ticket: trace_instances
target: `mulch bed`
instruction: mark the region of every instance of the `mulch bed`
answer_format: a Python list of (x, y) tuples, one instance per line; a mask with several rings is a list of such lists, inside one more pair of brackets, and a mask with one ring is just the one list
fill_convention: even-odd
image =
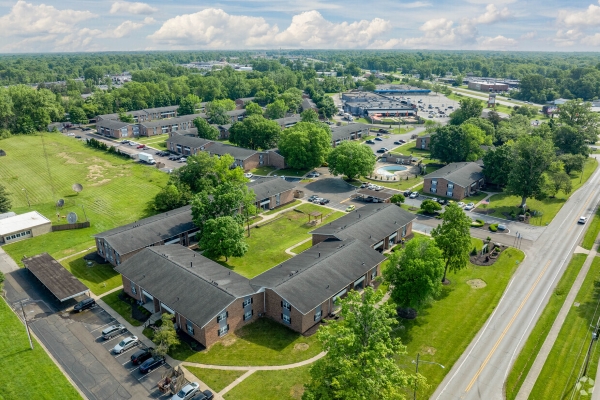
[(102, 257), (96, 252), (94, 252), (84, 256), (83, 258), (88, 261), (92, 261), (98, 264), (106, 264), (109, 262)]
[(416, 318), (418, 314), (416, 310), (412, 308), (404, 308), (398, 307), (396, 310), (398, 317), (405, 319), (412, 320)]
[(477, 207), (478, 208), (476, 208), (470, 211), (472, 212), (480, 214), (487, 215), (493, 214), (496, 210), (494, 209), (485, 209)]
[(509, 247), (502, 245), (500, 245), (498, 250), (495, 256), (490, 256), (490, 253), (485, 253), (487, 254), (480, 255), (470, 256), (470, 262), (475, 265), (482, 266), (490, 266), (494, 264), (497, 260), (502, 252)]

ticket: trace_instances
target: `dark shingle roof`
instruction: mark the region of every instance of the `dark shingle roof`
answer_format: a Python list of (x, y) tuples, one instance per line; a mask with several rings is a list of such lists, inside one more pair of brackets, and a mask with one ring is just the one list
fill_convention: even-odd
[(256, 194), (256, 200), (259, 201), (277, 194), (285, 192), (294, 189), (295, 185), (285, 180), (278, 177), (268, 177), (264, 178), (256, 178), (251, 182), (246, 185)]
[(311, 234), (330, 235), (343, 240), (351, 238), (356, 238), (370, 245), (374, 244), (415, 219), (415, 215), (393, 204), (384, 203), (382, 204), (369, 204), (342, 217), (318, 228), (309, 233)]
[(179, 105), (173, 105), (175, 106), (170, 106), (151, 108), (149, 108), (142, 110), (148, 113), (154, 113), (176, 111), (179, 107)]
[(429, 179), (442, 178), (448, 181), (463, 187), (467, 187), (473, 183), (483, 178), (482, 166), (478, 163), (474, 162), (461, 162), (457, 163), (452, 163), (425, 176), (424, 179)]
[(229, 116), (239, 116), (247, 114), (245, 109), (235, 109), (237, 110), (228, 111), (225, 113)]
[(347, 137), (351, 134), (361, 131), (366, 130), (368, 131), (369, 127), (368, 125), (359, 123), (355, 124), (350, 124), (342, 126), (336, 126), (331, 128), (332, 136), (332, 140), (339, 140), (343, 139)]
[(295, 115), (291, 116), (273, 120), (276, 122), (281, 126), (285, 126), (289, 124), (293, 124), (297, 123), (301, 121), (301, 117), (298, 115)]
[(200, 117), (202, 118), (206, 118), (206, 114), (191, 114), (187, 115), (181, 116), (165, 119), (161, 119), (141, 122), (140, 124), (148, 128), (151, 127), (159, 127), (177, 124), (184, 122), (192, 121), (196, 118)]
[(211, 260), (181, 245), (170, 245), (146, 248), (121, 264), (116, 270), (154, 296), (171, 308), (193, 322), (199, 327), (203, 327), (234, 301), (238, 298), (253, 294), (255, 290), (249, 285), (249, 280)]
[(28, 258), (22, 260), (24, 266), (32, 272), (49, 291), (61, 302), (82, 294), (90, 290), (57, 261), (47, 253), (44, 253)]
[(329, 298), (338, 293), (349, 284), (362, 276), (378, 264), (387, 259), (382, 255), (357, 239), (350, 239), (343, 241), (334, 240), (322, 242), (317, 245), (278, 265), (251, 280), (251, 284), (257, 291), (261, 288), (270, 288), (304, 314), (309, 312)]
[(193, 229), (196, 228), (192, 221), (191, 206), (185, 206), (174, 210), (137, 221), (133, 223), (116, 228), (94, 235), (96, 238), (103, 238), (118, 254), (123, 255)]
[[(213, 142), (208, 140), (196, 137), (183, 135), (181, 134), (177, 134), (170, 137), (166, 140), (167, 143), (171, 143), (178, 144), (182, 146), (186, 146), (192, 148), (199, 148)], [(183, 130), (179, 132), (184, 132)]]
[(96, 128), (103, 127), (110, 129), (120, 129), (129, 125), (132, 125), (129, 123), (123, 122), (116, 120), (101, 120), (96, 123)]
[(229, 145), (224, 144), (219, 142), (215, 142), (206, 150), (213, 154), (222, 155), (229, 154), (238, 160), (244, 160), (248, 158), (257, 153), (257, 151), (240, 147)]

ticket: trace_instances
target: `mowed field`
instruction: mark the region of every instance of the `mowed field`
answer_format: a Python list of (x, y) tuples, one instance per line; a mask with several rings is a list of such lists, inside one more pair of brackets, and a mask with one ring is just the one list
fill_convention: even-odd
[[(70, 212), (77, 212), (79, 222), (85, 221), (87, 216), (91, 223), (91, 228), (48, 233), (44, 235), (20, 241), (3, 247), (18, 263), (24, 254), (28, 256), (48, 252), (57, 259), (94, 246), (92, 235), (145, 217), (154, 213), (149, 203), (168, 179), (167, 175), (151, 167), (146, 166), (87, 147), (80, 141), (54, 132), (35, 136), (16, 136), (0, 141), (0, 148), (6, 151), (7, 156), (0, 158), (0, 183), (7, 188), (13, 203), (13, 211), (19, 214), (33, 210), (40, 212), (56, 224), (64, 224), (66, 219), (57, 217), (57, 213), (64, 217)], [(72, 190), (73, 183), (80, 183), (84, 189), (78, 194)], [(58, 210), (56, 203), (58, 199), (64, 199), (64, 206)], [(32, 207), (28, 207), (26, 193)]]

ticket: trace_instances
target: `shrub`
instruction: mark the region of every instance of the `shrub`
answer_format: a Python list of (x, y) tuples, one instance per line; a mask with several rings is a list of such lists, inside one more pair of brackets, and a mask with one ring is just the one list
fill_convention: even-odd
[(496, 222), (495, 224), (491, 224), (489, 227), (489, 228), (492, 232), (496, 232), (498, 229), (498, 225)]
[(471, 252), (471, 255), (475, 256), (476, 254), (477, 256), (477, 251), (475, 247), (474, 247)]
[(471, 222), (471, 226), (474, 227), (482, 227), (485, 223), (485, 221), (481, 219), (476, 219), (476, 220)]

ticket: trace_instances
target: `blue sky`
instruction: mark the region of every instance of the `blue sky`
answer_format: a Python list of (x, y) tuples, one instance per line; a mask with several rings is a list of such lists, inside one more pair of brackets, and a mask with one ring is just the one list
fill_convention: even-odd
[(115, 51), (145, 50), (311, 48), (337, 49), (414, 49), (577, 51), (600, 51), (600, 0), (545, 1), (539, 0), (457, 0), (451, 1), (429, 0), (244, 0), (222, 0), (214, 2), (183, 0), (170, 0), (138, 2), (94, 0), (0, 0), (0, 52)]

